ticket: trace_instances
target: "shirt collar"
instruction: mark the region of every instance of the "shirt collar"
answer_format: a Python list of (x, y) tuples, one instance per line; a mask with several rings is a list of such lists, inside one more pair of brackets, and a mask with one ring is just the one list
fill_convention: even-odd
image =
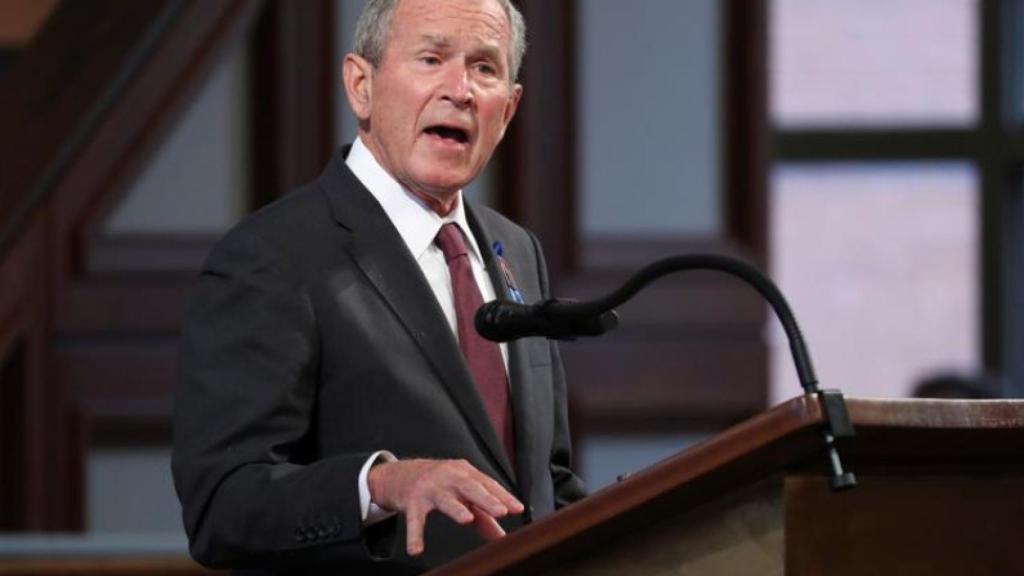
[(442, 225), (451, 222), (455, 222), (468, 240), (468, 246), (471, 253), (481, 264), (483, 260), (479, 248), (468, 224), (461, 189), (457, 195), (455, 207), (450, 214), (442, 218), (433, 211), (421, 200), (406, 189), (382, 167), (361, 139), (357, 137), (346, 160), (348, 167), (379, 203), (407, 246), (414, 258), (418, 260), (433, 243)]

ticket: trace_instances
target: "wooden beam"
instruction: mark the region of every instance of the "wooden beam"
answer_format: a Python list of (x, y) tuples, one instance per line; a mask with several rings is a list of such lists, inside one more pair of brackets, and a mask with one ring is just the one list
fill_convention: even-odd
[(143, 59), (152, 51), (156, 40), (169, 24), (182, 3), (169, 0), (134, 2), (123, 0), (99, 0), (90, 3), (72, 2), (62, 3), (37, 41), (17, 58), (3, 76), (3, 88), (0, 92), (0, 154), (5, 160), (0, 175), (0, 252), (13, 241), (15, 233), (27, 224), (29, 212), (43, 201), (57, 179), (116, 101), (117, 89), (132, 75), (134, 59)]
[(340, 63), (336, 61), (334, 47), (334, 0), (275, 0), (268, 3), (256, 24), (251, 42), (252, 52), (250, 71), (252, 103), (250, 118), (253, 126), (252, 155), (253, 209), (270, 202), (299, 185), (316, 177), (331, 156), (334, 145), (333, 122), (335, 87), (340, 81)]
[(46, 268), (38, 264), (44, 259), (46, 235), (45, 220), (38, 215), (0, 262), (0, 360), (3, 364), (0, 385), (0, 425), (3, 429), (0, 458), (5, 463), (0, 486), (0, 527), (16, 530), (32, 530), (73, 529), (78, 527), (73, 509), (80, 503), (81, 491), (78, 484), (65, 485), (68, 455), (66, 419), (62, 416), (67, 401), (57, 388), (49, 359), (52, 328), (47, 308)]
[(767, 96), (768, 92), (767, 61), (767, 3), (730, 0), (721, 5), (720, 51), (723, 56), (720, 72), (722, 109), (720, 122), (724, 136), (721, 152), (722, 177), (724, 182), (725, 228), (730, 239), (740, 244), (752, 260), (766, 268), (768, 264), (768, 221), (769, 201), (767, 189), (767, 177), (770, 161), (769, 153)]
[(518, 2), (529, 31), (530, 46), (520, 73), (520, 82), (524, 87), (524, 94), (516, 117), (511, 124), (507, 135), (497, 154), (498, 170), (498, 208), (506, 215), (535, 232), (544, 246), (553, 285), (557, 286), (563, 276), (575, 268), (579, 242), (576, 218), (576, 77), (575, 73), (576, 27), (576, 2), (572, 0), (553, 2), (549, 0), (522, 0)]

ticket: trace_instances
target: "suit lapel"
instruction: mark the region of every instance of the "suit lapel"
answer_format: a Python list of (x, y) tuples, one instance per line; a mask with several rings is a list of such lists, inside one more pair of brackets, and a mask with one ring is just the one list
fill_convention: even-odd
[(385, 300), (434, 368), (439, 378), (485, 447), (511, 484), (516, 486), (516, 477), (486, 411), (460, 349), (444, 315), (420, 269), (382, 208), (344, 164), (343, 157), (338, 154), (319, 181), (329, 199), (338, 223), (352, 232), (352, 240), (348, 248), (353, 259), (380, 295)]
[[(518, 478), (520, 483), (521, 494), (524, 498), (530, 494), (530, 472), (533, 468), (531, 459), (536, 453), (532, 431), (534, 428), (532, 419), (536, 417), (532, 388), (526, 384), (530, 367), (525, 340), (519, 339), (508, 344), (510, 393), (515, 428)], [(485, 266), (495, 291), (497, 300), (509, 300), (509, 288), (507, 280), (498, 262), (493, 247), (496, 239), (467, 202), (465, 206), (468, 221), (480, 248), (485, 262)]]

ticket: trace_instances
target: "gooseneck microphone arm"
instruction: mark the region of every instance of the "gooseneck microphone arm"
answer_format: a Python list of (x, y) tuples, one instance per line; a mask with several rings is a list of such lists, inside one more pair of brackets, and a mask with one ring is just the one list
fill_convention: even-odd
[(648, 284), (662, 277), (675, 272), (701, 269), (722, 271), (741, 278), (753, 287), (768, 301), (782, 325), (787, 336), (800, 383), (806, 393), (818, 392), (817, 379), (802, 334), (787, 301), (774, 283), (754, 267), (738, 259), (712, 254), (693, 254), (666, 258), (650, 264), (631, 277), (621, 288), (602, 298), (588, 302), (570, 302), (558, 301), (551, 304), (549, 314), (570, 317), (594, 317), (624, 304)]
[[(842, 396), (838, 391), (820, 391), (808, 351), (794, 316), (782, 293), (771, 280), (754, 267), (741, 260), (721, 255), (709, 254), (693, 254), (669, 257), (650, 264), (631, 277), (621, 288), (599, 299), (586, 302), (551, 300), (531, 306), (502, 301), (485, 304), (477, 313), (476, 322), (480, 334), (490, 338), (489, 334), (500, 333), (502, 341), (530, 335), (553, 336), (540, 330), (516, 334), (514, 328), (502, 330), (501, 324), (503, 320), (516, 317), (541, 317), (544, 323), (591, 322), (613, 313), (614, 308), (623, 304), (651, 282), (674, 272), (699, 269), (721, 271), (740, 278), (757, 290), (769, 303), (786, 333), (801, 386), (806, 394), (818, 394), (827, 418), (824, 437), (833, 474), (831, 484), (835, 490), (853, 487), (856, 482), (853, 474), (844, 471), (835, 444), (835, 437), (852, 436), (853, 432)], [(595, 330), (591, 333), (577, 331), (574, 335), (595, 335), (604, 332)]]

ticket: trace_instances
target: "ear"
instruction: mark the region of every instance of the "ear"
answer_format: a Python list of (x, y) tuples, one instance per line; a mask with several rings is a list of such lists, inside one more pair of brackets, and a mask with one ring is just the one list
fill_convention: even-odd
[(350, 53), (345, 56), (343, 64), (343, 83), (350, 107), (355, 115), (361, 122), (369, 119), (372, 106), (372, 91), (373, 67), (371, 63), (357, 54)]
[(503, 137), (508, 125), (514, 117), (521, 99), (523, 91), (523, 87), (519, 84), (515, 84), (512, 88), (510, 96), (503, 115), (503, 124), (501, 133), (501, 137)]

